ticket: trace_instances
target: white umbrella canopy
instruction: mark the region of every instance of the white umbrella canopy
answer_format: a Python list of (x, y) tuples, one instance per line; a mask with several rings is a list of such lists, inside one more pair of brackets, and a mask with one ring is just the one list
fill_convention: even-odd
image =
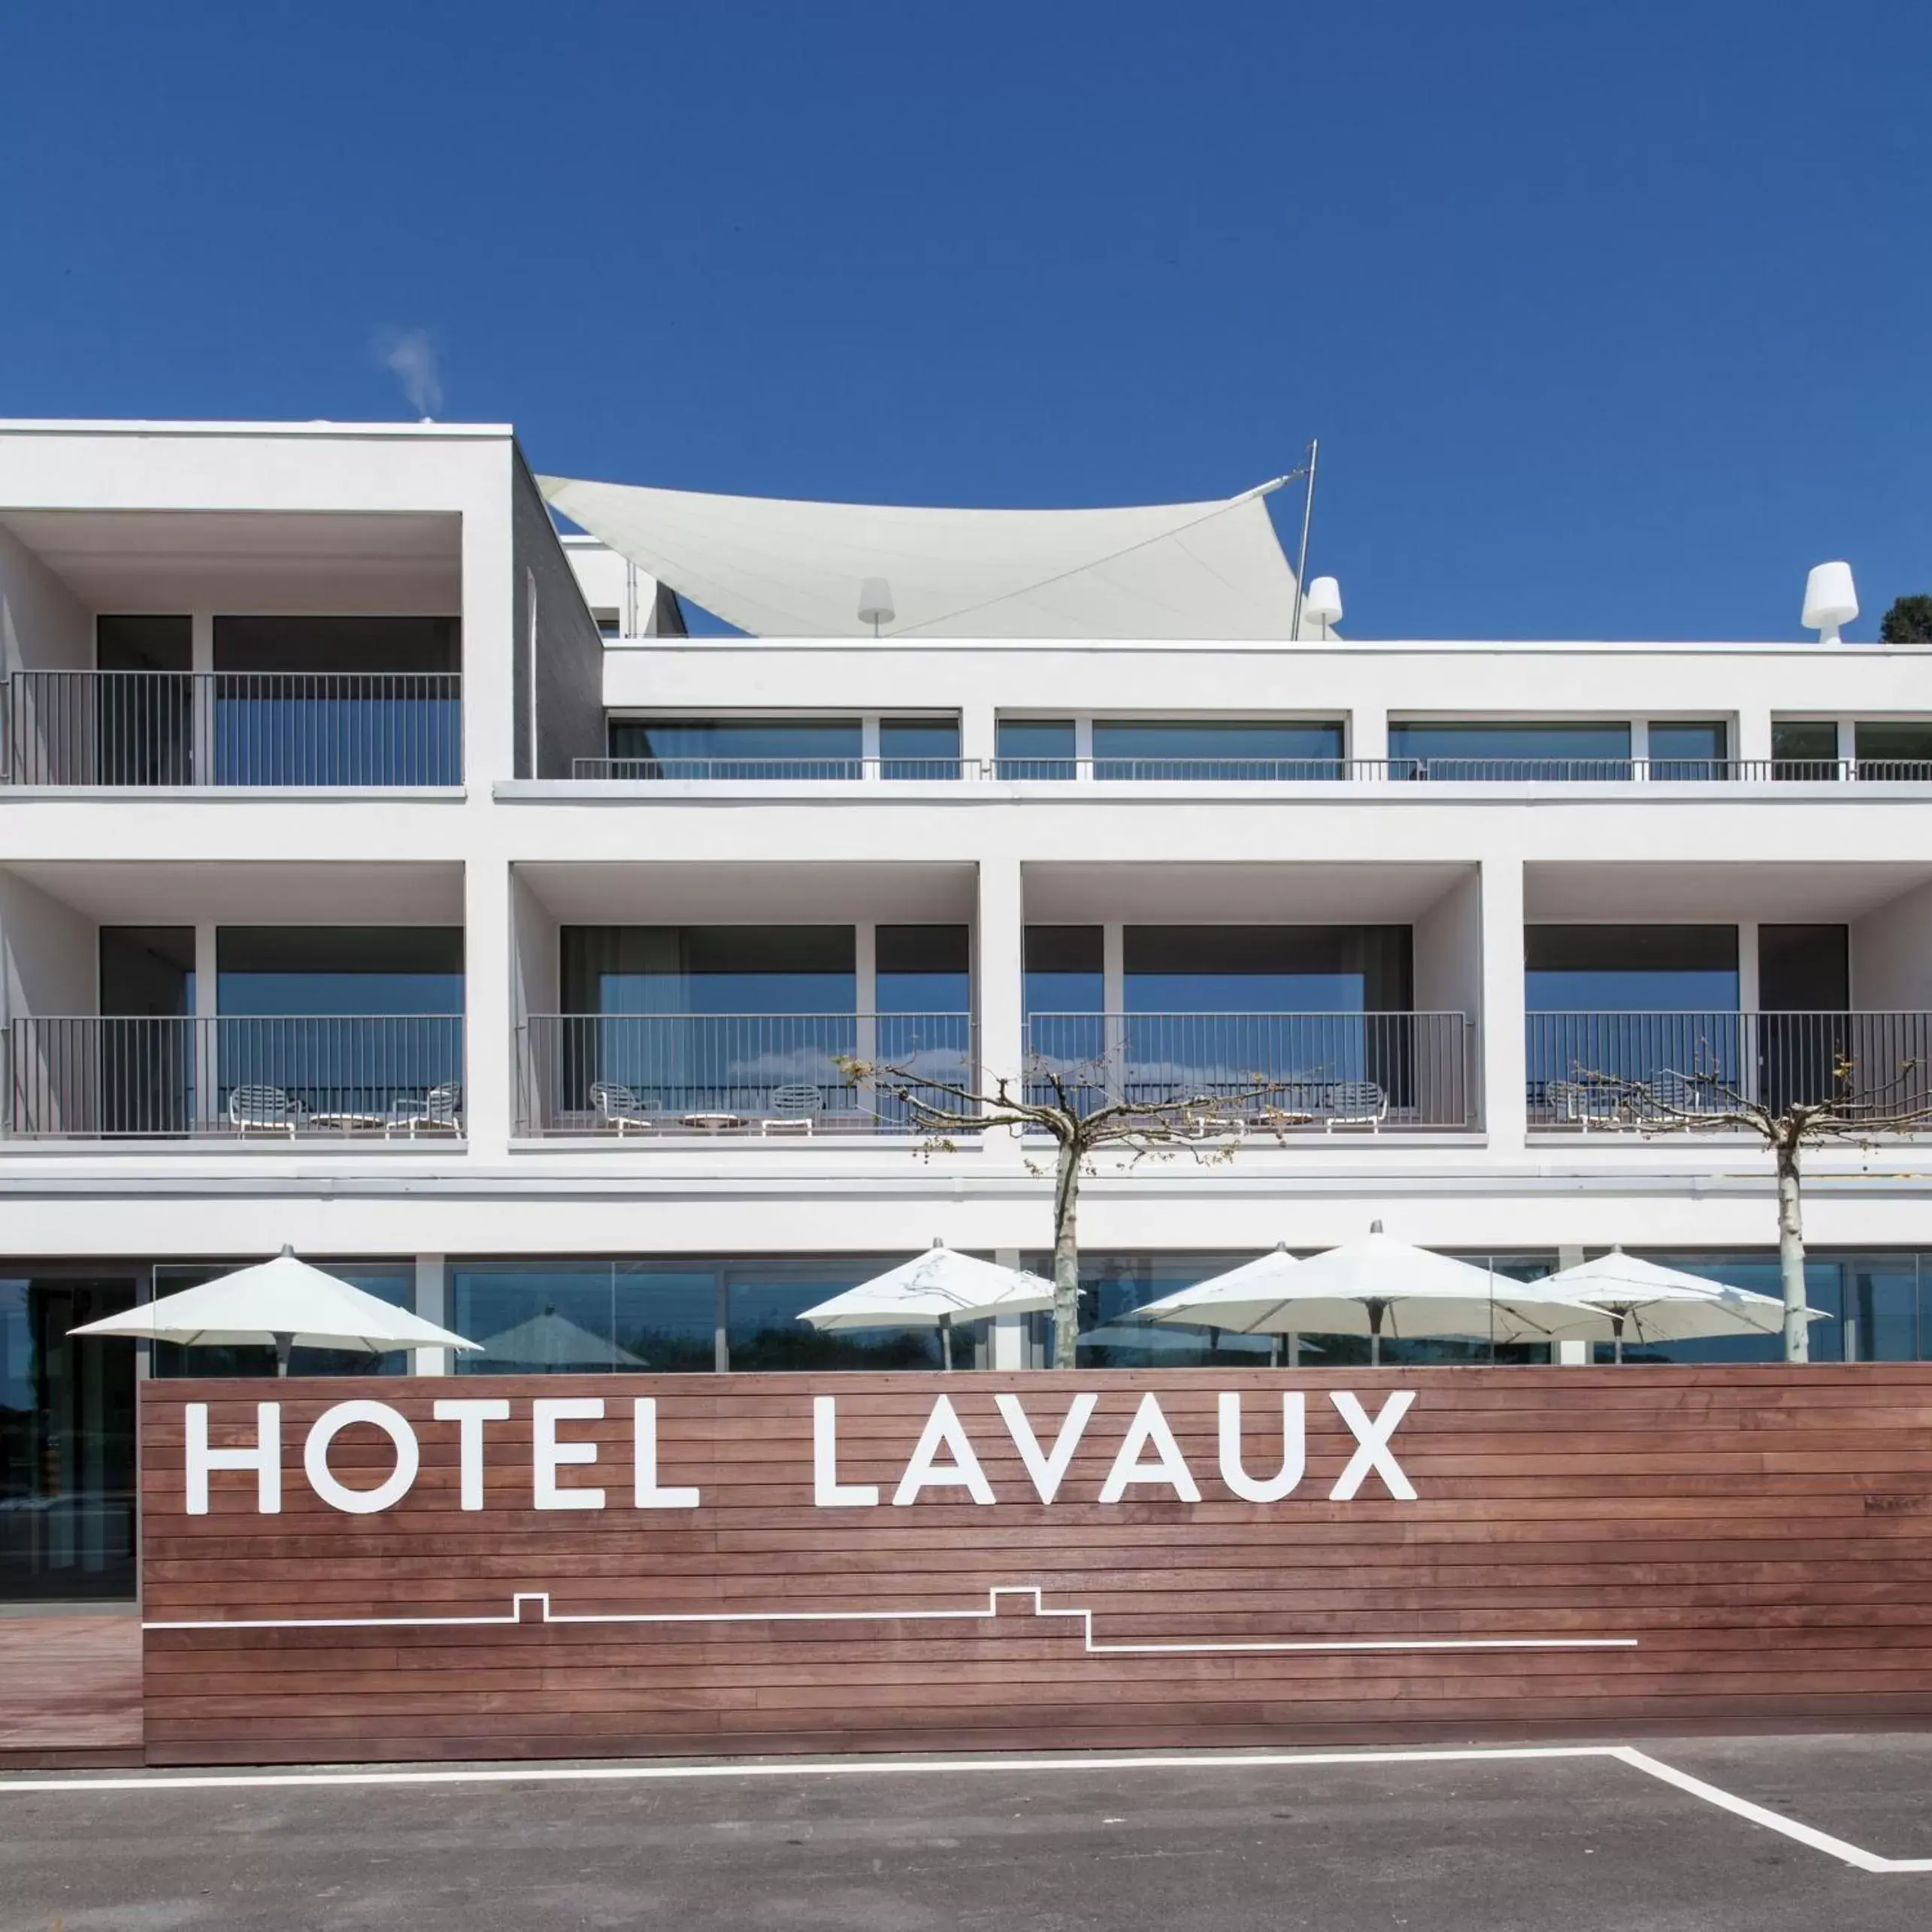
[(295, 1346), (361, 1350), (374, 1353), (427, 1346), (472, 1350), (479, 1345), (297, 1259), (286, 1247), (277, 1258), (164, 1297), (123, 1313), (75, 1328), (70, 1334), (165, 1340), (192, 1346), (271, 1346), (276, 1349), (278, 1374), (286, 1374), (289, 1351)]
[(1564, 1331), (1559, 1322), (1576, 1320), (1576, 1304), (1567, 1297), (1496, 1276), (1487, 1270), (1396, 1240), (1377, 1222), (1367, 1237), (1298, 1261), (1282, 1249), (1145, 1306), (1140, 1312), (1157, 1320), (1210, 1325), (1243, 1333), (1368, 1334), (1373, 1361), (1378, 1361), (1383, 1335), (1401, 1338), (1488, 1336), (1511, 1342), (1547, 1340)]
[(1027, 1271), (1010, 1269), (952, 1250), (936, 1240), (931, 1249), (915, 1258), (801, 1313), (798, 1319), (821, 1329), (831, 1331), (900, 1327), (937, 1327), (940, 1332), (946, 1366), (951, 1366), (950, 1329), (955, 1322), (1050, 1310), (1055, 1300), (1052, 1284)]
[[(1620, 1361), (1626, 1340), (1652, 1342), (1707, 1339), (1757, 1334), (1782, 1337), (1785, 1310), (1782, 1299), (1731, 1286), (1627, 1254), (1619, 1246), (1595, 1259), (1550, 1275), (1532, 1285), (1582, 1306), (1583, 1312), (1561, 1331), (1572, 1335), (1609, 1334)], [(1810, 1320), (1831, 1319), (1823, 1310), (1808, 1310)]]
[(621, 1370), (643, 1369), (648, 1362), (605, 1337), (598, 1336), (547, 1307), (539, 1313), (486, 1339), (479, 1345), (489, 1358), (515, 1364), (519, 1370), (539, 1367), (547, 1369), (608, 1367)]

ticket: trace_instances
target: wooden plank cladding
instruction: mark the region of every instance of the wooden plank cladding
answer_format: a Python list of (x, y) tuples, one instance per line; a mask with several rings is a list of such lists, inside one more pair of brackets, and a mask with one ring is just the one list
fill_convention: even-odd
[(1258, 1744), (1932, 1721), (1932, 1365), (386, 1379), (143, 1382), (144, 1695), (147, 1758), (153, 1764)]

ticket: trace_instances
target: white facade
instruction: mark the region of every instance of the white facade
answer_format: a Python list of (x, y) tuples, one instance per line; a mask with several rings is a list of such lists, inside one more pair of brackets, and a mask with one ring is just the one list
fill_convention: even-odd
[[(647, 629), (657, 597), (597, 546), (551, 538), (507, 428), (21, 423), (0, 425), (0, 645), (14, 691), (8, 782), (0, 785), (0, 949), (17, 1104), (29, 1022), (99, 1016), (101, 928), (193, 928), (195, 1011), (214, 1020), (218, 935), (227, 927), (461, 925), (464, 933), (460, 1131), (139, 1134), (58, 1131), (57, 1107), (0, 1138), (0, 1213), (15, 1257), (258, 1258), (291, 1242), (304, 1256), (415, 1257), (428, 1302), (444, 1255), (901, 1254), (934, 1240), (994, 1254), (1046, 1245), (1049, 1192), (1034, 1152), (1005, 1133), (936, 1153), (902, 1134), (685, 1131), (534, 1133), (519, 1089), (531, 1019), (562, 1013), (558, 936), (565, 927), (841, 922), (855, 929), (858, 1012), (870, 1012), (867, 937), (882, 923), (968, 926), (980, 1064), (1017, 1077), (1028, 1054), (1022, 936), (1030, 923), (1101, 928), (1109, 1012), (1119, 1012), (1123, 931), (1134, 926), (1375, 924), (1410, 930), (1414, 1010), (1464, 1016), (1469, 1060), (1467, 1119), (1258, 1136), (1099, 1174), (1086, 1195), (1083, 1238), (1094, 1249), (1235, 1252), (1339, 1242), (1379, 1219), (1405, 1240), (1470, 1252), (1768, 1248), (1774, 1237), (1768, 1158), (1746, 1141), (1537, 1125), (1527, 1094), (1525, 929), (1539, 925), (1719, 923), (1738, 931), (1738, 1007), (1754, 1011), (1757, 928), (1824, 923), (1849, 929), (1850, 1009), (1913, 1015), (1932, 1009), (1932, 782), (1839, 772), (1800, 784), (1771, 777), (1774, 721), (1828, 721), (1848, 761), (1861, 723), (1932, 722), (1932, 662), (1924, 649), (1856, 644), (901, 643), (639, 636), (603, 645), (560, 571), (566, 553), (595, 607)], [(218, 682), (217, 620), (236, 613), (461, 618), (460, 768), (439, 783), (193, 782), (32, 765), (37, 673), (93, 671), (98, 617), (162, 612), (189, 620), (192, 672)], [(575, 778), (575, 761), (604, 756), (604, 713), (661, 719), (789, 713), (859, 718), (873, 758), (882, 716), (957, 716), (960, 777)], [(1339, 721), (1350, 774), (1329, 780), (1108, 779), (1091, 765), (1094, 717)], [(1436, 719), (1619, 720), (1632, 727), (1629, 776), (1421, 783), (1374, 773), (1397, 722)], [(1813, 1156), (1806, 1231), (1817, 1246), (1932, 1249), (1927, 1141)], [(1000, 718), (1073, 719), (1078, 773), (1066, 780), (997, 776)], [(1675, 719), (1723, 722), (1725, 776), (1684, 783), (1646, 768), (1648, 732)]]

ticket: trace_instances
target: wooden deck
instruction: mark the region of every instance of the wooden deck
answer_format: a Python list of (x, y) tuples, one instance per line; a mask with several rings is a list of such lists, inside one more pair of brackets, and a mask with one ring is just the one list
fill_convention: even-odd
[(139, 1763), (141, 1758), (141, 1624), (130, 1607), (128, 1610), (0, 1616), (0, 1771), (36, 1767)]

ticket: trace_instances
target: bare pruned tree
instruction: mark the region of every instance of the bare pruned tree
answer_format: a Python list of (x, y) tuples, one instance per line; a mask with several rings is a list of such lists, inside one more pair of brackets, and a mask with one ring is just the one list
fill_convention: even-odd
[[(1157, 1099), (1122, 1096), (1104, 1060), (1077, 1066), (1037, 1064), (1022, 1081), (997, 1077), (983, 1089), (943, 1080), (910, 1065), (840, 1059), (843, 1076), (903, 1111), (922, 1137), (921, 1152), (949, 1151), (961, 1135), (998, 1129), (1041, 1134), (1055, 1142), (1052, 1231), (1055, 1360), (1070, 1367), (1077, 1342), (1080, 1290), (1077, 1220), (1081, 1181), (1096, 1171), (1095, 1157), (1107, 1150), (1119, 1150), (1131, 1164), (1147, 1157), (1170, 1158), (1184, 1152), (1204, 1164), (1225, 1162), (1248, 1134), (1280, 1136), (1309, 1119), (1278, 1104), (1292, 1083), (1256, 1075), (1228, 1089), (1175, 1092)], [(1028, 1160), (1028, 1170), (1043, 1176), (1046, 1167)]]
[(1754, 1135), (1773, 1156), (1776, 1172), (1785, 1360), (1800, 1363), (1809, 1357), (1801, 1198), (1801, 1156), (1808, 1147), (1832, 1143), (1864, 1144), (1932, 1125), (1932, 1070), (1915, 1060), (1903, 1061), (1889, 1077), (1875, 1085), (1864, 1080), (1858, 1061), (1837, 1052), (1824, 1098), (1761, 1097), (1709, 1064), (1658, 1072), (1642, 1080), (1587, 1067), (1576, 1069), (1575, 1079), (1643, 1134), (1744, 1131)]

